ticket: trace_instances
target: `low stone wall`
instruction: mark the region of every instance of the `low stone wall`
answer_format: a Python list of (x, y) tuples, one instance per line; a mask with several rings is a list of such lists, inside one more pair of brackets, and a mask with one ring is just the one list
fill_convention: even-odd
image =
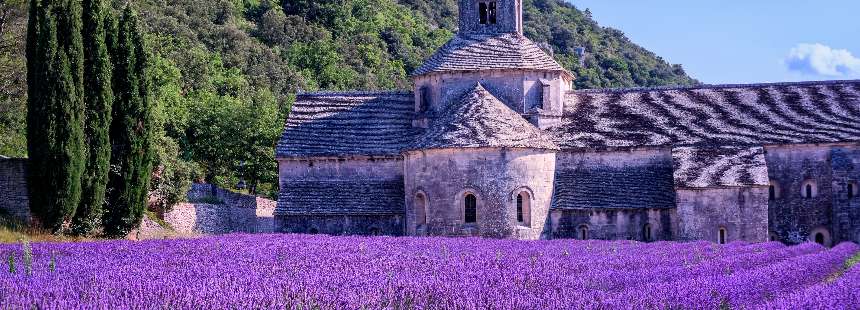
[[(184, 233), (220, 234), (237, 232), (254, 233), (268, 233), (273, 232), (273, 213), (276, 205), (275, 201), (254, 196), (235, 193), (207, 184), (194, 184), (188, 194), (188, 200), (193, 202), (176, 204), (171, 211), (164, 214), (164, 220), (172, 226), (177, 232)], [(206, 201), (198, 203), (192, 201)]]
[(25, 222), (29, 222), (30, 218), (28, 193), (27, 188), (26, 175), (27, 163), (26, 159), (18, 159), (0, 158), (0, 209), (16, 218)]

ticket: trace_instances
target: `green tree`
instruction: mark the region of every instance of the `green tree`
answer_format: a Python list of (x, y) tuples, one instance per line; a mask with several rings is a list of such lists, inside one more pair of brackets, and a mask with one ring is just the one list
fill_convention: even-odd
[(27, 0), (6, 0), (0, 2), (0, 76), (5, 77), (0, 80), (0, 155), (19, 157), (25, 157), (27, 152), (26, 134), (26, 108), (27, 102), (26, 89), (26, 64), (25, 49), (27, 21)]
[(107, 11), (103, 0), (83, 0), (83, 18), (84, 26), (83, 40), (85, 49), (84, 70), (84, 99), (86, 103), (86, 142), (89, 149), (85, 173), (82, 179), (82, 197), (72, 223), (72, 233), (79, 235), (89, 234), (100, 225), (106, 190), (108, 172), (110, 165), (110, 135), (111, 113), (113, 101), (112, 82), (112, 68), (106, 43), (105, 26), (105, 13), (113, 14)]
[(110, 237), (121, 237), (138, 225), (145, 211), (152, 168), (152, 139), (155, 127), (149, 80), (147, 74), (148, 59), (144, 46), (143, 38), (140, 32), (136, 15), (130, 6), (126, 6), (119, 22), (115, 45), (112, 52), (114, 62), (113, 83), (115, 98), (113, 108), (113, 117), (111, 125), (111, 168), (107, 196), (108, 202), (103, 221), (105, 234)]
[(44, 228), (57, 232), (73, 217), (81, 196), (81, 179), (85, 162), (84, 132), (83, 69), (83, 46), (81, 36), (81, 8), (79, 2), (72, 0), (31, 0), (27, 40), (28, 102), (27, 128), (29, 157), (28, 182), (31, 209), (35, 218)]

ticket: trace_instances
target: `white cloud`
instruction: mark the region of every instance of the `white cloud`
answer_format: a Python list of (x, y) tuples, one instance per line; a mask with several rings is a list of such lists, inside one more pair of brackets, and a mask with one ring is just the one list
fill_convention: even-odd
[(800, 44), (790, 50), (788, 57), (783, 61), (789, 70), (796, 71), (806, 74), (829, 76), (839, 76), (860, 74), (860, 58), (855, 57), (848, 50), (842, 49), (834, 49), (826, 45), (816, 43), (814, 44)]

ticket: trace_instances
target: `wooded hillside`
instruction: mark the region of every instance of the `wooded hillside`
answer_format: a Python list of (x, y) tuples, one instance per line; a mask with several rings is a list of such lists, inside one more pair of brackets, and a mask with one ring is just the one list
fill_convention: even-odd
[[(133, 0), (147, 33), (146, 40), (154, 65), (151, 71), (158, 108), (157, 117), (162, 125), (156, 167), (162, 167), (153, 183), (153, 188), (174, 186), (170, 179), (204, 178), (221, 186), (232, 187), (241, 179), (262, 194), (274, 195), (277, 190), (273, 149), (295, 93), (300, 90), (410, 89), (409, 74), (455, 33), (457, 25), (457, 0), (307, 0), (285, 1), (253, 0)], [(697, 83), (678, 65), (673, 65), (629, 41), (620, 31), (599, 26), (590, 15), (560, 0), (524, 0), (525, 33), (576, 75), (576, 88), (651, 86)], [(25, 130), (26, 77), (23, 47), (27, 0), (8, 0), (0, 4), (0, 91), (0, 155), (26, 156)], [(585, 54), (582, 67), (576, 48), (584, 48)], [(114, 9), (120, 9), (125, 1), (114, 0)]]

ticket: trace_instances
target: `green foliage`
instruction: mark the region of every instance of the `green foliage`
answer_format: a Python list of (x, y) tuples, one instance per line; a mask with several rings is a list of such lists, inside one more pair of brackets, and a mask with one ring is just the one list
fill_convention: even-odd
[[(278, 189), (274, 148), (296, 91), (367, 89), (411, 89), (409, 74), (455, 33), (457, 26), (457, 0), (312, 0), (285, 1), (263, 0), (163, 1), (150, 0), (128, 1), (112, 0), (111, 7), (115, 10), (123, 8), (127, 2), (142, 14), (140, 23), (150, 55), (148, 78), (151, 82), (152, 130), (154, 175), (150, 187), (159, 210), (183, 198), (189, 180), (196, 179), (231, 188), (244, 179), (252, 193), (275, 197)], [(652, 53), (632, 43), (619, 31), (597, 25), (588, 14), (560, 0), (525, 0), (524, 4), (525, 34), (542, 46), (575, 75), (577, 88), (646, 86), (696, 83), (677, 65), (670, 65)], [(28, 153), (23, 147), (25, 122), (23, 118), (26, 85), (15, 87), (16, 80), (0, 80), (0, 154), (22, 156)], [(24, 47), (5, 49), (6, 44), (0, 44), (0, 71), (3, 76), (21, 76), (24, 72), (22, 56)], [(24, 35), (24, 14), (12, 15), (20, 27), (0, 27), (0, 41), (13, 42)], [(23, 11), (21, 0), (0, 3), (0, 11)], [(105, 42), (109, 47), (118, 45), (117, 31), (108, 30)], [(580, 46), (587, 52), (581, 60), (576, 51)], [(94, 127), (89, 127), (87, 137), (92, 140)], [(35, 140), (46, 139), (47, 135), (35, 134)], [(116, 27), (115, 23), (105, 21), (104, 27)], [(34, 92), (46, 93), (43, 87)]]
[(149, 78), (147, 74), (148, 58), (136, 16), (130, 7), (126, 7), (118, 24), (116, 40), (111, 52), (114, 61), (113, 84), (115, 97), (110, 135), (112, 147), (107, 199), (107, 205), (103, 221), (105, 234), (110, 237), (122, 237), (138, 225), (146, 208), (148, 192), (151, 178), (153, 154), (152, 140), (156, 129), (150, 89)]
[(26, 157), (26, 105), (27, 101), (25, 43), (27, 16), (27, 0), (6, 0), (0, 2), (0, 76), (4, 77), (0, 81), (0, 155), (16, 157)]
[(80, 3), (73, 0), (51, 1), (32, 0), (28, 27), (27, 48), (28, 84), (28, 152), (30, 156), (28, 182), (31, 209), (35, 217), (43, 227), (55, 232), (74, 215), (81, 196), (81, 179), (86, 158), (84, 143), (83, 56), (81, 12)]
[(71, 230), (74, 235), (87, 235), (94, 231), (101, 223), (110, 159), (111, 148), (110, 141), (111, 107), (113, 103), (112, 80), (112, 67), (105, 39), (105, 5), (102, 0), (83, 0), (84, 11), (82, 19), (85, 25), (83, 33), (84, 51), (84, 99), (86, 103), (86, 144), (88, 148), (87, 160), (85, 173), (82, 179), (82, 195), (80, 203), (74, 215)]

